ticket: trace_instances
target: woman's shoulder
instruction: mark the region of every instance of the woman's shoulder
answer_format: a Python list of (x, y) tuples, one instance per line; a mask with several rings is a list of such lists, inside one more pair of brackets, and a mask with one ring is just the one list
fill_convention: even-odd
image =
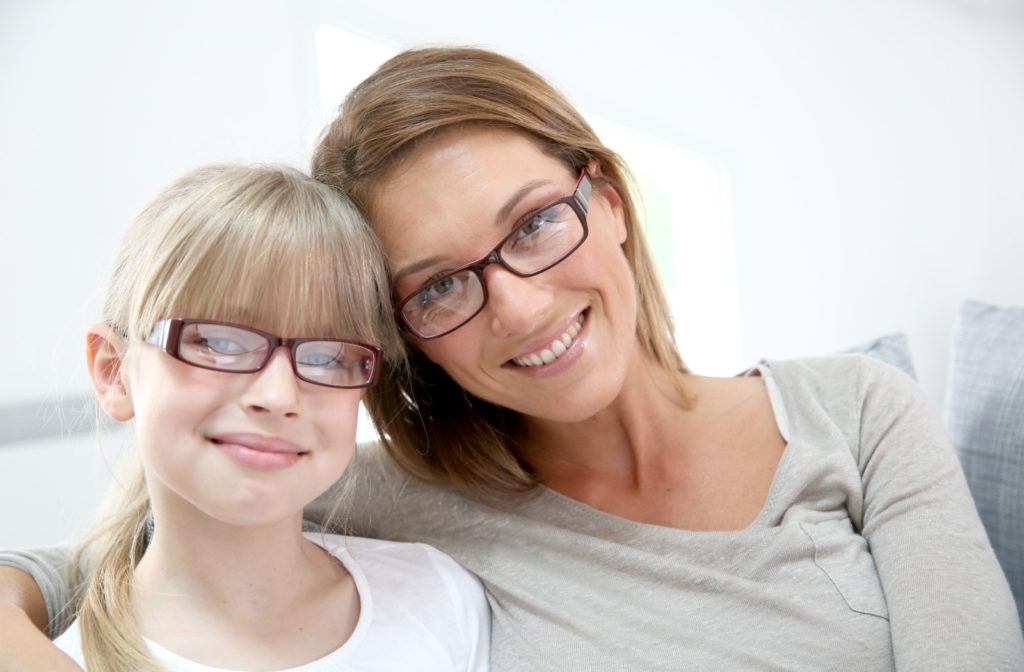
[(910, 409), (926, 408), (923, 391), (912, 378), (898, 368), (870, 356), (859, 354), (842, 354), (833, 356), (761, 361), (752, 371), (764, 377), (778, 415), (784, 415), (794, 434), (806, 436), (835, 435), (836, 430), (852, 448), (859, 445), (864, 429), (888, 422), (890, 417)]
[(764, 359), (750, 371), (766, 377), (788, 397), (807, 397), (824, 401), (862, 399), (867, 395), (916, 393), (916, 383), (905, 373), (896, 367), (871, 356), (851, 353), (826, 356), (785, 359)]

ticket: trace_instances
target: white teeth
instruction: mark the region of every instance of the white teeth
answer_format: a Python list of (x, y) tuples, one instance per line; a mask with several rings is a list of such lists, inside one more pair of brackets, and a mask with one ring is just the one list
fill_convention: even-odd
[(533, 366), (539, 366), (553, 362), (564, 354), (572, 344), (574, 338), (579, 334), (584, 316), (581, 314), (576, 322), (572, 323), (562, 335), (551, 342), (548, 348), (544, 348), (537, 352), (514, 358), (513, 362), (518, 365), (526, 367)]

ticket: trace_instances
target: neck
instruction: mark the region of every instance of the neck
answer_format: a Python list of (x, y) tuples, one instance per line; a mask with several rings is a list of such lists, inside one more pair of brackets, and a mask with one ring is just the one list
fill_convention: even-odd
[(143, 635), (156, 638), (169, 627), (201, 619), (225, 619), (242, 629), (271, 628), (273, 623), (285, 623), (292, 609), (320, 587), (344, 574), (344, 570), (321, 549), (304, 538), (301, 531), (301, 512), (287, 520), (264, 526), (242, 526), (223, 523), (187, 506), (163, 505), (159, 497), (153, 497), (154, 534), (144, 556), (135, 571), (133, 603)]
[(625, 486), (640, 487), (649, 466), (657, 463), (659, 456), (679, 446), (680, 424), (692, 402), (682, 393), (682, 386), (687, 384), (689, 376), (664, 369), (637, 344), (623, 387), (610, 405), (587, 418), (574, 422), (560, 422), (534, 417), (526, 418), (521, 454), (536, 471), (543, 483), (560, 490), (560, 483), (594, 481), (615, 482)]

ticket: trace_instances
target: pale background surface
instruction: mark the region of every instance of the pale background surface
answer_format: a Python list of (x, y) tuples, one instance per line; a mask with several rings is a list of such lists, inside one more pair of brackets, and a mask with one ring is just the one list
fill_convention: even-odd
[[(908, 333), (921, 382), (937, 412), (943, 399), (951, 329), (960, 300), (968, 298), (1024, 306), (1024, 2), (973, 0), (829, 0), (633, 2), (527, 0), (495, 9), (468, 1), (346, 3), (324, 0), (177, 0), (173, 2), (11, 0), (0, 4), (0, 187), (4, 241), (0, 249), (0, 300), (5, 317), (0, 344), (8, 355), (0, 382), (0, 417), (88, 392), (80, 348), (121, 233), (132, 216), (167, 182), (195, 164), (218, 159), (277, 160), (305, 167), (323, 119), (314, 38), (325, 21), (398, 47), (449, 42), (485, 45), (520, 58), (553, 80), (581, 109), (713, 159), (729, 170), (739, 325), (723, 336), (738, 342), (744, 366), (761, 358), (827, 353), (894, 330)], [(14, 547), (68, 540), (87, 520), (109, 478), (91, 433), (0, 444), (0, 547)], [(115, 435), (103, 443), (114, 454), (121, 442)], [(678, 315), (680, 332), (687, 330), (687, 315)], [(702, 362), (700, 351), (683, 355)]]

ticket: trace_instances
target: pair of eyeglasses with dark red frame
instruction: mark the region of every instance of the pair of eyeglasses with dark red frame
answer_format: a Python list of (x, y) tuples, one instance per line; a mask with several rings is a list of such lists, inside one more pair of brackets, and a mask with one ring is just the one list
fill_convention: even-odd
[(509, 235), (487, 254), (479, 259), (429, 281), (399, 301), (396, 312), (405, 328), (421, 339), (434, 339), (448, 334), (466, 324), (483, 309), (488, 299), (483, 273), (487, 266), (497, 263), (516, 276), (529, 277), (542, 273), (564, 260), (583, 244), (588, 235), (587, 216), (592, 189), (586, 170), (582, 169), (571, 194), (546, 205), (523, 218)]
[(160, 348), (172, 357), (196, 367), (230, 373), (254, 373), (264, 368), (277, 348), (283, 346), (289, 348), (291, 363), (296, 377), (310, 383), (335, 388), (362, 388), (371, 386), (378, 380), (382, 359), (382, 350), (377, 346), (343, 339), (283, 338), (247, 326), (217, 321), (172, 318), (159, 321), (145, 341)]

